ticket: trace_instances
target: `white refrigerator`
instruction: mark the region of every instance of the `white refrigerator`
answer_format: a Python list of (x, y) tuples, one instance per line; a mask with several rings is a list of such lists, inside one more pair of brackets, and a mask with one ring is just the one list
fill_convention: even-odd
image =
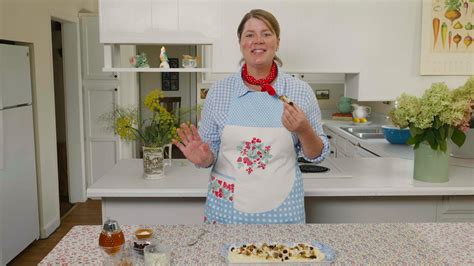
[(11, 260), (36, 239), (39, 239), (39, 225), (37, 184), (35, 160), (35, 149), (32, 104), (32, 98), (29, 47), (23, 46), (0, 44), (0, 206), (0, 230), (0, 256), (3, 260), (0, 265), (4, 265)]

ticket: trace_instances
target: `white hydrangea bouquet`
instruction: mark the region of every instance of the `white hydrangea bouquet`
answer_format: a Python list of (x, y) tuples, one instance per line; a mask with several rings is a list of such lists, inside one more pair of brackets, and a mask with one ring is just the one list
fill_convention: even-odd
[(455, 144), (461, 148), (466, 138), (465, 132), (470, 128), (472, 109), (474, 105), (474, 75), (462, 86), (454, 90), (450, 90), (445, 83), (433, 83), (430, 88), (426, 90), (421, 98), (405, 94), (397, 98), (397, 104), (395, 108), (390, 111), (389, 116), (393, 123), (401, 128), (409, 127), (411, 136), (407, 143), (413, 145), (416, 150), (422, 142), (427, 142), (433, 150), (438, 150), (446, 153), (448, 145), (447, 141), (450, 140)]

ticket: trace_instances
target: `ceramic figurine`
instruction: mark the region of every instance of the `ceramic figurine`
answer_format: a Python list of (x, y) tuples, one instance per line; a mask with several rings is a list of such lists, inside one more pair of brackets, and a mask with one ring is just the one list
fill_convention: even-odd
[(129, 59), (130, 64), (135, 67), (138, 68), (148, 68), (149, 66), (147, 58), (145, 53), (141, 53), (141, 54), (133, 56)]
[(170, 66), (168, 62), (168, 58), (165, 47), (163, 45), (161, 48), (160, 58), (161, 62), (160, 64), (160, 68), (170, 68)]

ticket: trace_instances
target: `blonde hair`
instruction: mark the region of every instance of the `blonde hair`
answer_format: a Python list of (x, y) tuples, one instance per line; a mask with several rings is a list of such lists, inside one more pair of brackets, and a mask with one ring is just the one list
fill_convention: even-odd
[[(269, 12), (265, 10), (259, 9), (254, 9), (245, 14), (240, 23), (237, 30), (237, 35), (240, 43), (245, 23), (251, 18), (255, 18), (264, 22), (270, 30), (270, 31), (276, 35), (278, 40), (280, 39), (280, 27), (278, 22), (274, 15)], [(275, 55), (273, 59), (281, 67), (283, 64), (282, 60), (277, 56)], [(241, 63), (245, 60), (241, 58), (240, 63)]]

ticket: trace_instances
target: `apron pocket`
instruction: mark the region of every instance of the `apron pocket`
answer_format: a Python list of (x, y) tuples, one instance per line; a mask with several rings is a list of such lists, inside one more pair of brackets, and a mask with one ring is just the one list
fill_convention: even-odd
[(234, 194), (234, 185), (235, 187), (233, 180), (229, 178), (226, 178), (213, 172), (211, 175), (209, 190), (217, 199), (233, 202)]
[(205, 214), (208, 223), (217, 223), (226, 224), (233, 223), (233, 215), (234, 206), (233, 208), (234, 192), (234, 184), (231, 178), (226, 178), (213, 172), (211, 175), (208, 191)]

